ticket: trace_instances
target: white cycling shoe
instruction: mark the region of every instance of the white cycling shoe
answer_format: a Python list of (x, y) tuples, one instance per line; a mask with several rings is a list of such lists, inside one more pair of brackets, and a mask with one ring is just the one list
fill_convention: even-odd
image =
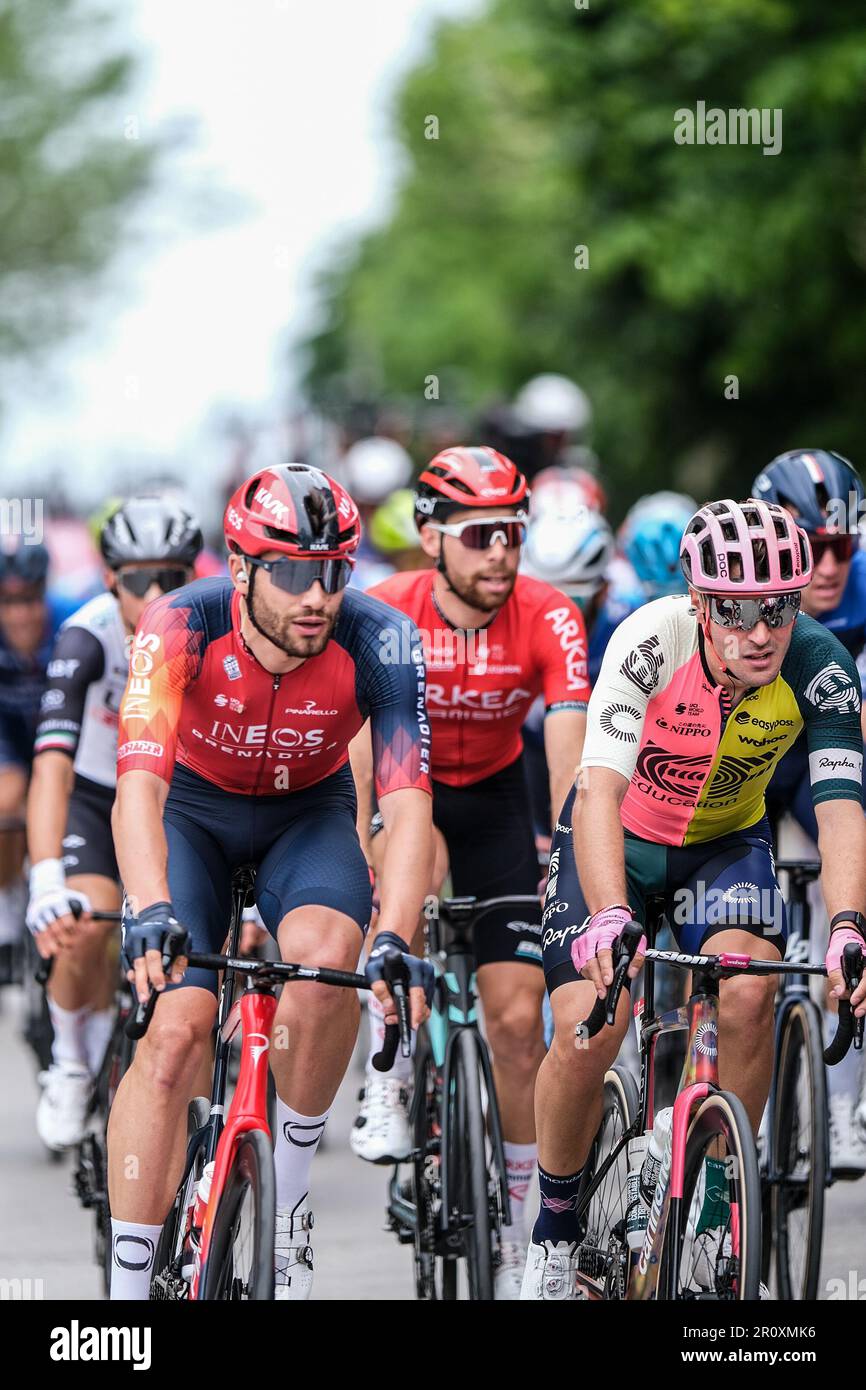
[(310, 1238), (313, 1222), (313, 1214), (309, 1208), (306, 1194), (293, 1209), (277, 1208), (275, 1232), (275, 1291), (274, 1296), (276, 1301), (304, 1301), (310, 1299), (313, 1281), (313, 1254)]
[(360, 1094), (361, 1105), (350, 1138), (351, 1149), (359, 1157), (369, 1162), (382, 1164), (399, 1162), (408, 1157), (413, 1148), (408, 1112), (410, 1091), (405, 1083), (393, 1078), (372, 1078), (368, 1075), (364, 1089)]
[(526, 1244), (516, 1241), (504, 1240), (500, 1247), (500, 1261), (495, 1270), (494, 1281), (494, 1300), (499, 1301), (517, 1301), (521, 1298), (523, 1279), (526, 1263)]
[(86, 1127), (86, 1115), (92, 1088), (92, 1079), (87, 1068), (83, 1065), (65, 1061), (53, 1064), (39, 1075), (39, 1082), (43, 1089), (36, 1112), (36, 1127), (40, 1138), (48, 1149), (59, 1152), (75, 1145), (83, 1138)]
[(558, 1242), (544, 1241), (539, 1244), (530, 1242), (522, 1283), (520, 1299), (524, 1301), (557, 1300), (583, 1301), (586, 1295), (578, 1291), (576, 1280), (578, 1243), (574, 1242)]
[(830, 1160), (834, 1177), (858, 1178), (866, 1169), (866, 1137), (855, 1113), (856, 1100), (845, 1094), (831, 1095), (829, 1102)]

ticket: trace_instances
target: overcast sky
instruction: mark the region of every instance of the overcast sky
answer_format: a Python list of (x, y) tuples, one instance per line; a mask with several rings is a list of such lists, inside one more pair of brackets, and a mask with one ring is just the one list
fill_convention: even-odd
[[(334, 240), (377, 219), (386, 210), (395, 172), (387, 125), (388, 103), (401, 74), (423, 53), (432, 22), (440, 15), (470, 13), (480, 0), (369, 0), (316, 5), (286, 0), (130, 0), (129, 29), (147, 60), (141, 94), (129, 103), (145, 135), (173, 115), (192, 114), (200, 127), (193, 149), (179, 160), (188, 177), (206, 175), (247, 204), (246, 215), (212, 231), (184, 229), (119, 264), (122, 295), (101, 310), (88, 333), (56, 354), (53, 390), (23, 396), (8, 415), (2, 440), (5, 488), (65, 458), (82, 478), (85, 493), (98, 492), (107, 459), (118, 453), (183, 458), (190, 452), (210, 411), (224, 402), (266, 407), (277, 387), (276, 361), (287, 331), (299, 333), (309, 324), (311, 275)], [(162, 199), (160, 224), (170, 210)]]

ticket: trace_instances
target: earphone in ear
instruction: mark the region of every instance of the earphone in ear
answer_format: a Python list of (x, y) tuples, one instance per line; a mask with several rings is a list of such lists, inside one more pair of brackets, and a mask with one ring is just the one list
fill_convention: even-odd
[(249, 577), (247, 569), (244, 567), (239, 570), (238, 579), (244, 582), (248, 582)]

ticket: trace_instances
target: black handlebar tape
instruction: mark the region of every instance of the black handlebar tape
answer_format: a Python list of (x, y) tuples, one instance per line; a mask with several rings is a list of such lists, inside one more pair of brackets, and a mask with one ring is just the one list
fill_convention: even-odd
[[(862, 1045), (862, 1020), (855, 1020), (849, 1000), (840, 1000), (838, 1006), (838, 1022), (835, 1034), (823, 1055), (826, 1066), (831, 1066), (840, 1062), (846, 1055), (855, 1037), (855, 1030)], [(847, 987), (852, 990), (859, 984), (863, 966), (863, 957), (861, 948), (854, 943), (850, 943), (843, 949), (842, 960), (842, 972)]]
[(47, 985), (52, 972), (54, 961), (54, 956), (46, 958), (41, 958), (34, 971), (34, 978), (37, 984), (43, 987)]
[(139, 1001), (127, 1020), (124, 1030), (126, 1037), (131, 1040), (136, 1041), (143, 1037), (147, 1030), (159, 997), (159, 992), (151, 986), (147, 1001), (143, 1004)]
[(395, 1060), (398, 1042), (404, 1057), (411, 1055), (411, 1028), (408, 993), (410, 976), (403, 954), (394, 947), (386, 952), (383, 962), (383, 976), (396, 1006), (398, 1017), (397, 1024), (386, 1024), (382, 1049), (371, 1060), (376, 1071), (385, 1072), (390, 1070)]
[(580, 1038), (588, 1039), (597, 1035), (605, 1024), (613, 1027), (621, 993), (624, 986), (628, 993), (631, 983), (627, 973), (644, 931), (638, 922), (632, 922), (622, 932), (614, 950), (614, 978), (605, 998), (597, 998), (589, 1017), (576, 1029)]

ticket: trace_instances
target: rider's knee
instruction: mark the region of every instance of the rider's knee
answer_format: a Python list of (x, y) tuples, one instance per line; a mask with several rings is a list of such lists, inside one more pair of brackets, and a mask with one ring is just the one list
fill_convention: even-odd
[(146, 1039), (147, 1047), (140, 1046), (136, 1058), (146, 1068), (152, 1082), (157, 1088), (172, 1090), (182, 1084), (191, 1071), (197, 1067), (211, 1031), (211, 1023), (194, 1015), (166, 1018), (157, 1022), (159, 1011), (158, 1006)]
[(543, 1027), (540, 1002), (535, 991), (515, 994), (504, 1006), (493, 1011), (485, 1010), (485, 1021), (489, 1039), (497, 1063), (518, 1066), (524, 1065), (528, 1071), (535, 1069), (543, 1040)]
[(606, 1025), (592, 1037), (587, 1036), (585, 1025), (588, 1010), (578, 1008), (555, 1012), (555, 1030), (550, 1049), (558, 1063), (578, 1070), (594, 1062), (601, 1066), (607, 1067), (615, 1058), (626, 1034), (629, 1022), (630, 1012), (627, 999), (621, 999), (614, 1025)]
[(773, 976), (758, 977), (741, 976), (722, 983), (720, 994), (720, 1011), (722, 1020), (732, 1022), (738, 1029), (751, 1030), (767, 1029), (772, 1024), (777, 977)]

